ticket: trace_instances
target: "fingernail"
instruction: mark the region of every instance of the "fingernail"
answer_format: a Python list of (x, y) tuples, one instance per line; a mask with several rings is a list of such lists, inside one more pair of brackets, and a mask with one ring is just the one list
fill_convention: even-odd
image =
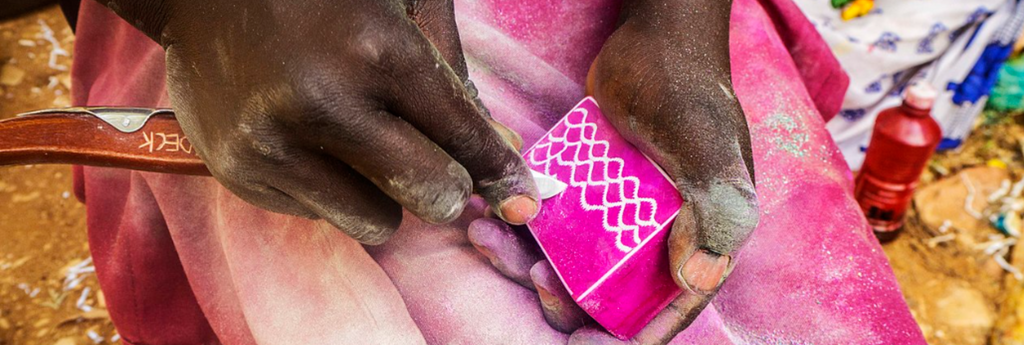
[(523, 144), (523, 140), (519, 134), (511, 130), (506, 128), (502, 134), (504, 141), (518, 152), (522, 150)]
[(686, 262), (681, 268), (679, 274), (682, 281), (691, 292), (704, 295), (714, 291), (722, 281), (730, 263), (731, 257), (727, 255), (721, 255), (704, 250), (697, 250)]
[(489, 121), (492, 126), (499, 134), (505, 143), (514, 148), (517, 152), (522, 150), (523, 142), (522, 137), (516, 132), (512, 130), (506, 126), (492, 119)]
[(548, 263), (542, 261), (535, 264), (530, 271), (530, 276), (533, 283), (536, 288), (542, 304), (549, 310), (554, 311), (560, 310), (562, 306), (559, 297), (552, 293), (553, 288), (550, 284), (561, 284), (550, 267)]
[(494, 253), (487, 247), (471, 241), (471, 242), (475, 249), (487, 258), (488, 260), (492, 261), (496, 258), (495, 257)]
[[(482, 238), (484, 233), (489, 232), (485, 228), (493, 225), (485, 219), (480, 219), (470, 223), (467, 233), (468, 240), (479, 252), (493, 262), (495, 255), (491, 248), (485, 244), (486, 240)], [(496, 222), (501, 222), (497, 220), (493, 220)]]
[(532, 220), (537, 214), (539, 206), (537, 201), (525, 195), (519, 195), (508, 198), (499, 205), (500, 210), (499, 215), (507, 222), (514, 225), (522, 225)]
[(537, 290), (541, 303), (549, 310), (553, 311), (557, 311), (561, 309), (560, 301), (544, 286), (535, 282), (535, 286)]

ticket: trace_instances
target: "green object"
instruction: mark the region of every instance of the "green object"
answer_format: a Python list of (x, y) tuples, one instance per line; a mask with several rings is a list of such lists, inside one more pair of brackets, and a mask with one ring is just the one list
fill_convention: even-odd
[(1024, 110), (1024, 58), (1020, 56), (1012, 58), (1001, 67), (996, 84), (991, 91), (987, 106), (988, 108), (1000, 111)]
[(854, 0), (831, 0), (831, 4), (833, 7), (838, 9), (841, 8), (849, 3), (853, 1)]

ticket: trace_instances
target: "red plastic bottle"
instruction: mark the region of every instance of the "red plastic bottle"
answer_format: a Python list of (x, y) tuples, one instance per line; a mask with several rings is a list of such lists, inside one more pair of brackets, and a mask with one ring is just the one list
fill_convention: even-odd
[(884, 242), (895, 238), (903, 224), (904, 216), (921, 174), (942, 138), (941, 129), (930, 114), (937, 93), (928, 83), (916, 83), (907, 89), (903, 105), (882, 111), (877, 118), (864, 162), (855, 183), (855, 196), (877, 237)]

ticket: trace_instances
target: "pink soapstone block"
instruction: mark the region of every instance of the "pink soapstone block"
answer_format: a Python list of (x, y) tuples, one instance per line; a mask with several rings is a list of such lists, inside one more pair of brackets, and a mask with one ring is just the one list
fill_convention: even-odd
[(683, 202), (672, 182), (658, 166), (631, 144), (621, 137), (600, 111), (594, 99), (588, 97), (582, 101), (523, 155), (529, 166), (568, 185), (564, 192), (543, 201), (540, 213), (528, 226), (574, 300), (601, 325), (615, 336), (624, 339), (634, 336), (681, 292), (670, 276), (667, 241), (670, 227)]

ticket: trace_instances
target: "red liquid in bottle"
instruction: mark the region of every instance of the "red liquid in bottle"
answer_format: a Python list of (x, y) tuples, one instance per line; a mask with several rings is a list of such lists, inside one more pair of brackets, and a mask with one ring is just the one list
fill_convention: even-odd
[(919, 83), (908, 88), (903, 105), (882, 111), (876, 121), (865, 159), (855, 185), (855, 196), (870, 224), (881, 241), (892, 240), (902, 226), (905, 213), (913, 196), (913, 192), (921, 175), (942, 137), (940, 127), (930, 115), (932, 105), (936, 96), (935, 90), (925, 83)]

